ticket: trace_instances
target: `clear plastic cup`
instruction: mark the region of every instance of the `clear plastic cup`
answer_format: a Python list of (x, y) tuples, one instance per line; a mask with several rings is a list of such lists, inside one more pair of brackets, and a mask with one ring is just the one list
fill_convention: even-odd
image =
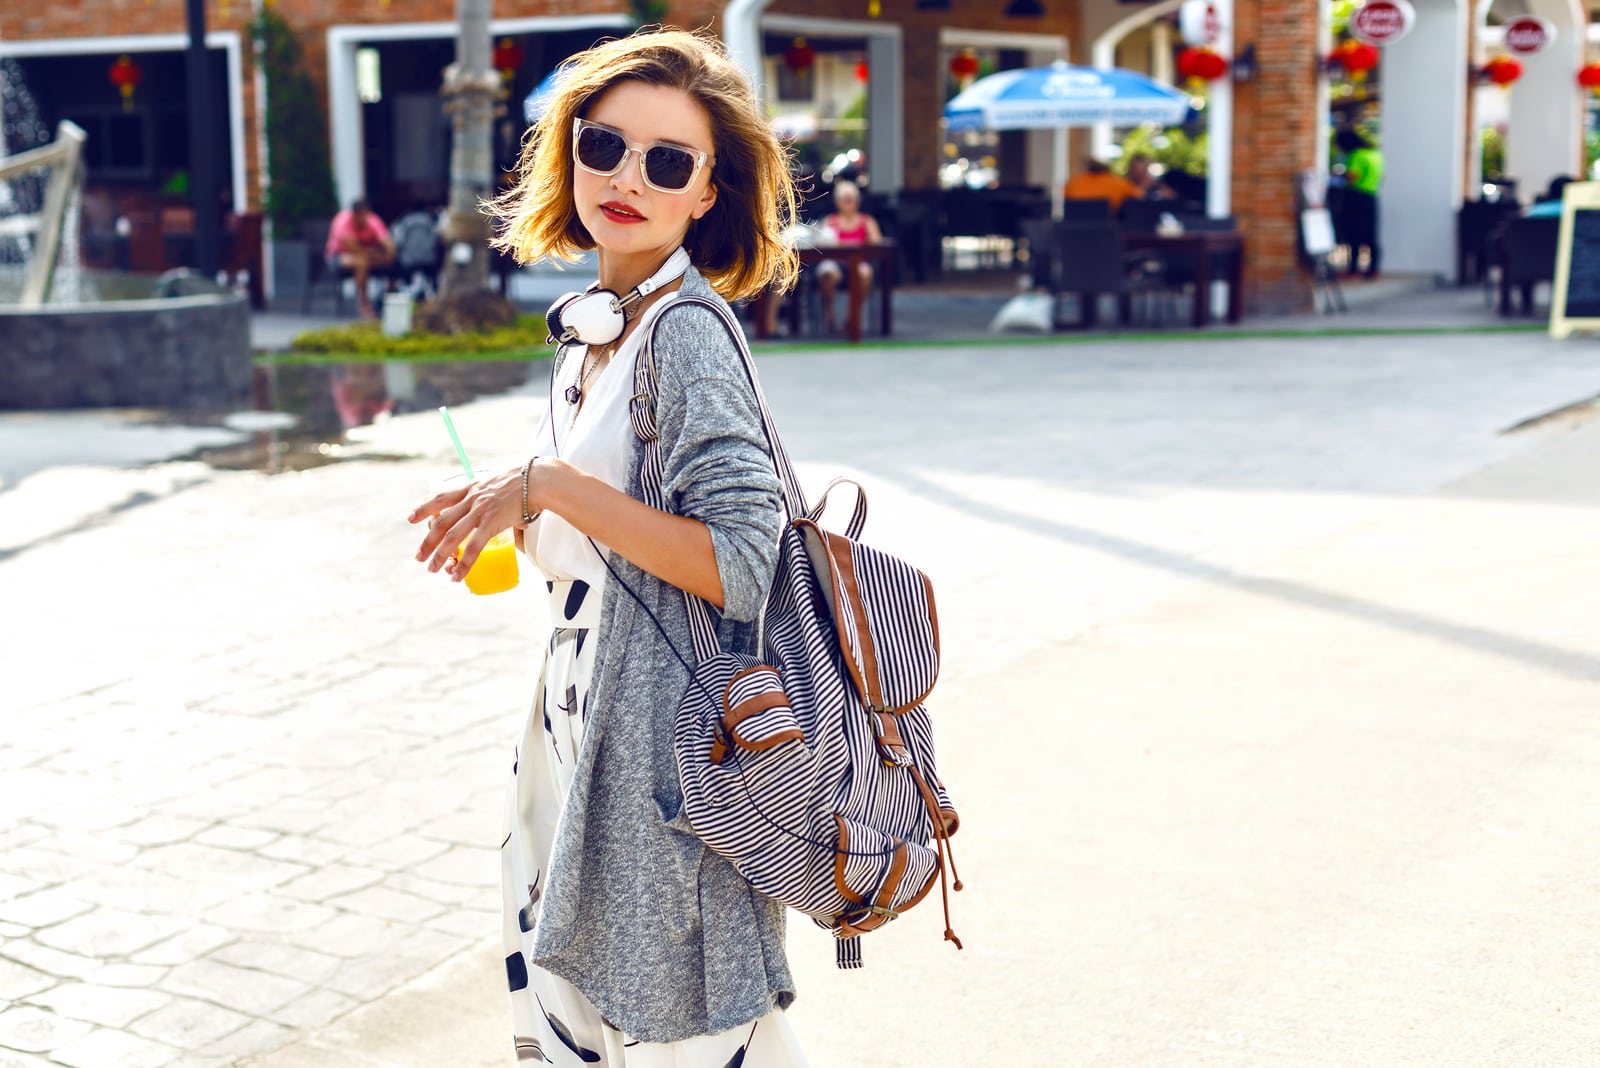
[[(512, 532), (506, 531), (495, 535), (484, 548), (464, 578), (464, 584), (470, 592), (476, 595), (489, 595), (507, 591), (517, 586), (519, 578), (516, 548)], [(429, 491), (435, 495), (461, 486), (469, 480), (464, 473), (459, 473), (434, 484)], [(454, 554), (459, 561), (462, 551), (459, 545)]]

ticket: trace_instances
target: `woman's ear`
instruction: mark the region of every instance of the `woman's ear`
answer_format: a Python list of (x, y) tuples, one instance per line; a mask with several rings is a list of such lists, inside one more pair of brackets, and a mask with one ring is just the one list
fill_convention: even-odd
[(717, 188), (714, 182), (708, 182), (707, 186), (693, 212), (692, 218), (696, 220), (701, 219), (715, 204), (717, 197)]

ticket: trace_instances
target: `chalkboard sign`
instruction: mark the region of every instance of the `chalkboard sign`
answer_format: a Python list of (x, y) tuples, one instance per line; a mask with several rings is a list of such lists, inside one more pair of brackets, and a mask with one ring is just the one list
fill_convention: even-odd
[(1600, 182), (1571, 183), (1565, 187), (1556, 254), (1556, 264), (1551, 305), (1550, 331), (1553, 337), (1563, 338), (1578, 330), (1600, 330)]

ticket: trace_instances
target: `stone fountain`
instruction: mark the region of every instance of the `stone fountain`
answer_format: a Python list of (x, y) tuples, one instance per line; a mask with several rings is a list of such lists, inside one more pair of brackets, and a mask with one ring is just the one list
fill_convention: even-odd
[(40, 141), (37, 116), (21, 85), (14, 62), (0, 58), (0, 325), (0, 409), (103, 407), (148, 407), (184, 410), (234, 408), (248, 396), (251, 378), (248, 301), (244, 295), (180, 271), (157, 278), (120, 272), (84, 272), (78, 265), (84, 131), (68, 121), (58, 125), (53, 141), (9, 155), (8, 146), (16, 139)]

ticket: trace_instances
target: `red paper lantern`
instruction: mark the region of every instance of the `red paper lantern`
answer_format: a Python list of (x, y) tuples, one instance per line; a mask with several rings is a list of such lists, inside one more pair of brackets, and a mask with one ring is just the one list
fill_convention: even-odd
[(978, 73), (979, 67), (978, 60), (971, 48), (964, 48), (952, 57), (949, 63), (949, 73), (955, 79), (964, 84), (971, 80)]
[(509, 76), (515, 73), (521, 66), (524, 60), (524, 51), (513, 38), (502, 38), (493, 51), (492, 60), (494, 68), (504, 76)]
[(1191, 82), (1208, 82), (1222, 78), (1229, 69), (1228, 61), (1218, 53), (1211, 49), (1203, 47), (1188, 47), (1178, 54), (1176, 65), (1178, 73)]
[(1502, 87), (1508, 87), (1523, 75), (1523, 67), (1520, 61), (1508, 56), (1496, 56), (1484, 66), (1483, 73), (1489, 80)]
[(122, 55), (113, 63), (108, 72), (108, 78), (121, 93), (124, 111), (132, 111), (135, 89), (142, 79), (143, 71), (128, 55)]
[(1582, 67), (1577, 74), (1577, 80), (1580, 86), (1589, 90), (1600, 92), (1600, 62), (1591, 62)]
[(1334, 49), (1329, 57), (1329, 65), (1341, 67), (1353, 81), (1363, 81), (1371, 70), (1377, 66), (1381, 53), (1376, 46), (1356, 40), (1347, 40)]
[(816, 51), (806, 41), (804, 37), (796, 37), (791, 47), (784, 52), (782, 57), (785, 64), (789, 69), (797, 73), (808, 70), (814, 65), (816, 58)]
[(870, 70), (869, 65), (865, 62), (858, 62), (854, 69), (855, 78), (859, 82), (865, 84), (869, 82), (870, 78)]

